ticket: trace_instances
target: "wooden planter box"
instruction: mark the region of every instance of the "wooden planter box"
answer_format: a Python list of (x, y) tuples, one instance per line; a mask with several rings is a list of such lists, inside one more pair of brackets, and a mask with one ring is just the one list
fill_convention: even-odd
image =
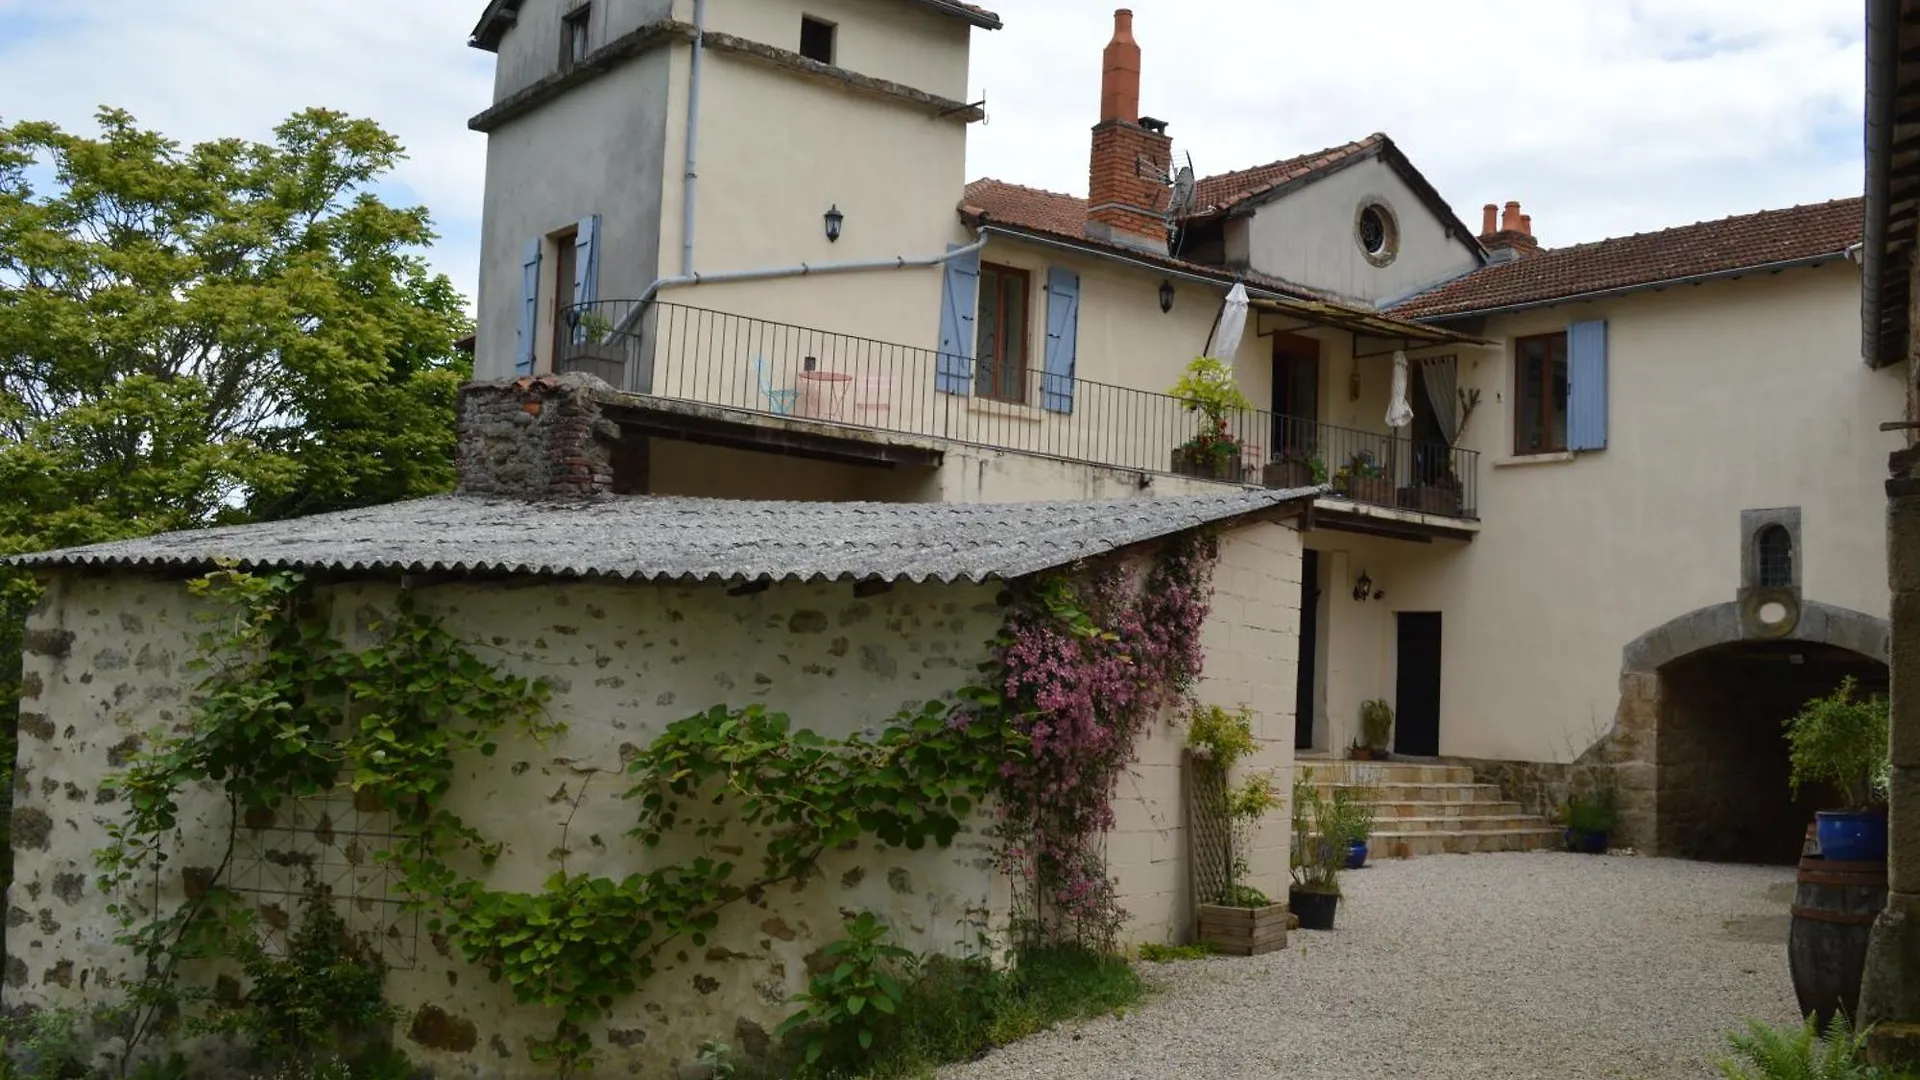
[(1281, 462), (1271, 462), (1264, 466), (1262, 472), (1262, 482), (1267, 488), (1289, 490), (1310, 487), (1314, 485), (1312, 464), (1302, 461), (1285, 461)]
[(1242, 475), (1241, 455), (1238, 451), (1218, 466), (1211, 460), (1191, 460), (1183, 449), (1176, 448), (1172, 453), (1171, 470), (1174, 474), (1219, 480), (1238, 480)]
[(1199, 939), (1223, 954), (1247, 956), (1269, 953), (1286, 947), (1289, 922), (1288, 912), (1285, 904), (1273, 904), (1260, 908), (1231, 907), (1211, 904), (1198, 905)]
[(1388, 507), (1396, 505), (1396, 488), (1390, 477), (1350, 477), (1336, 481), (1336, 492), (1354, 501)]
[(1406, 508), (1429, 514), (1456, 517), (1462, 514), (1463, 500), (1462, 490), (1455, 488), (1421, 485), (1403, 489), (1403, 504)]

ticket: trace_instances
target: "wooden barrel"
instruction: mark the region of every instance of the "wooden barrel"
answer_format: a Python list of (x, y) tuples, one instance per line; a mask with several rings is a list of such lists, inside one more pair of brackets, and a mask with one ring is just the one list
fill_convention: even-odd
[(1886, 901), (1886, 863), (1833, 861), (1817, 857), (1803, 857), (1799, 864), (1789, 937), (1790, 971), (1802, 1015), (1813, 1015), (1824, 1030), (1837, 1010), (1855, 1016), (1872, 924)]

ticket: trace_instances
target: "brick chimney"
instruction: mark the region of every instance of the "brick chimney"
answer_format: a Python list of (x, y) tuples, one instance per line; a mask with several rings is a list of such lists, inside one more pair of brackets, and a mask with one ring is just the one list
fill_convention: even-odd
[(1483, 206), (1483, 226), (1479, 240), (1492, 254), (1496, 261), (1504, 261), (1538, 252), (1541, 248), (1532, 233), (1531, 216), (1521, 212), (1521, 204), (1517, 201), (1508, 201), (1503, 209), (1492, 202)]
[(1141, 50), (1132, 33), (1132, 11), (1123, 9), (1116, 12), (1114, 36), (1104, 52), (1100, 123), (1093, 128), (1087, 233), (1092, 238), (1163, 255), (1169, 250), (1164, 213), (1168, 199), (1167, 187), (1154, 176), (1170, 171), (1172, 140), (1165, 132), (1166, 124), (1139, 116)]

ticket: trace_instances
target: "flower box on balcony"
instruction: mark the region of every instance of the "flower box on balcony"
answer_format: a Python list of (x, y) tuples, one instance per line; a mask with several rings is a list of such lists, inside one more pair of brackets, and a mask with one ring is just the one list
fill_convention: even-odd
[(1463, 506), (1463, 494), (1461, 488), (1442, 485), (1418, 485), (1402, 490), (1402, 505), (1409, 509), (1428, 514), (1453, 517), (1461, 517)]
[(1358, 476), (1350, 475), (1336, 476), (1334, 486), (1337, 493), (1353, 501), (1387, 507), (1394, 507), (1396, 490), (1392, 478), (1384, 476)]
[(1238, 480), (1242, 475), (1241, 454), (1237, 448), (1228, 455), (1222, 456), (1206, 454), (1181, 446), (1172, 451), (1171, 470), (1174, 474), (1217, 480)]
[(617, 388), (623, 385), (625, 366), (625, 350), (619, 341), (579, 341), (568, 344), (557, 368), (564, 373), (591, 374)]
[(1267, 463), (1262, 469), (1262, 482), (1267, 488), (1291, 490), (1316, 486), (1316, 469), (1312, 461), (1301, 459), (1284, 459)]

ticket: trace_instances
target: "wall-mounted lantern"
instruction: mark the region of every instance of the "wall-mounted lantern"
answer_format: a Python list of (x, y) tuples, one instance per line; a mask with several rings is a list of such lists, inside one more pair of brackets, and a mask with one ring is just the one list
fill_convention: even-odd
[(1159, 299), (1160, 307), (1163, 313), (1170, 313), (1175, 301), (1175, 287), (1169, 278), (1168, 280), (1164, 280), (1159, 290)]
[(1373, 582), (1364, 569), (1356, 580), (1352, 593), (1355, 602), (1365, 602), (1372, 593)]
[(830, 243), (837, 242), (841, 235), (845, 215), (834, 204), (824, 215), (825, 233)]

